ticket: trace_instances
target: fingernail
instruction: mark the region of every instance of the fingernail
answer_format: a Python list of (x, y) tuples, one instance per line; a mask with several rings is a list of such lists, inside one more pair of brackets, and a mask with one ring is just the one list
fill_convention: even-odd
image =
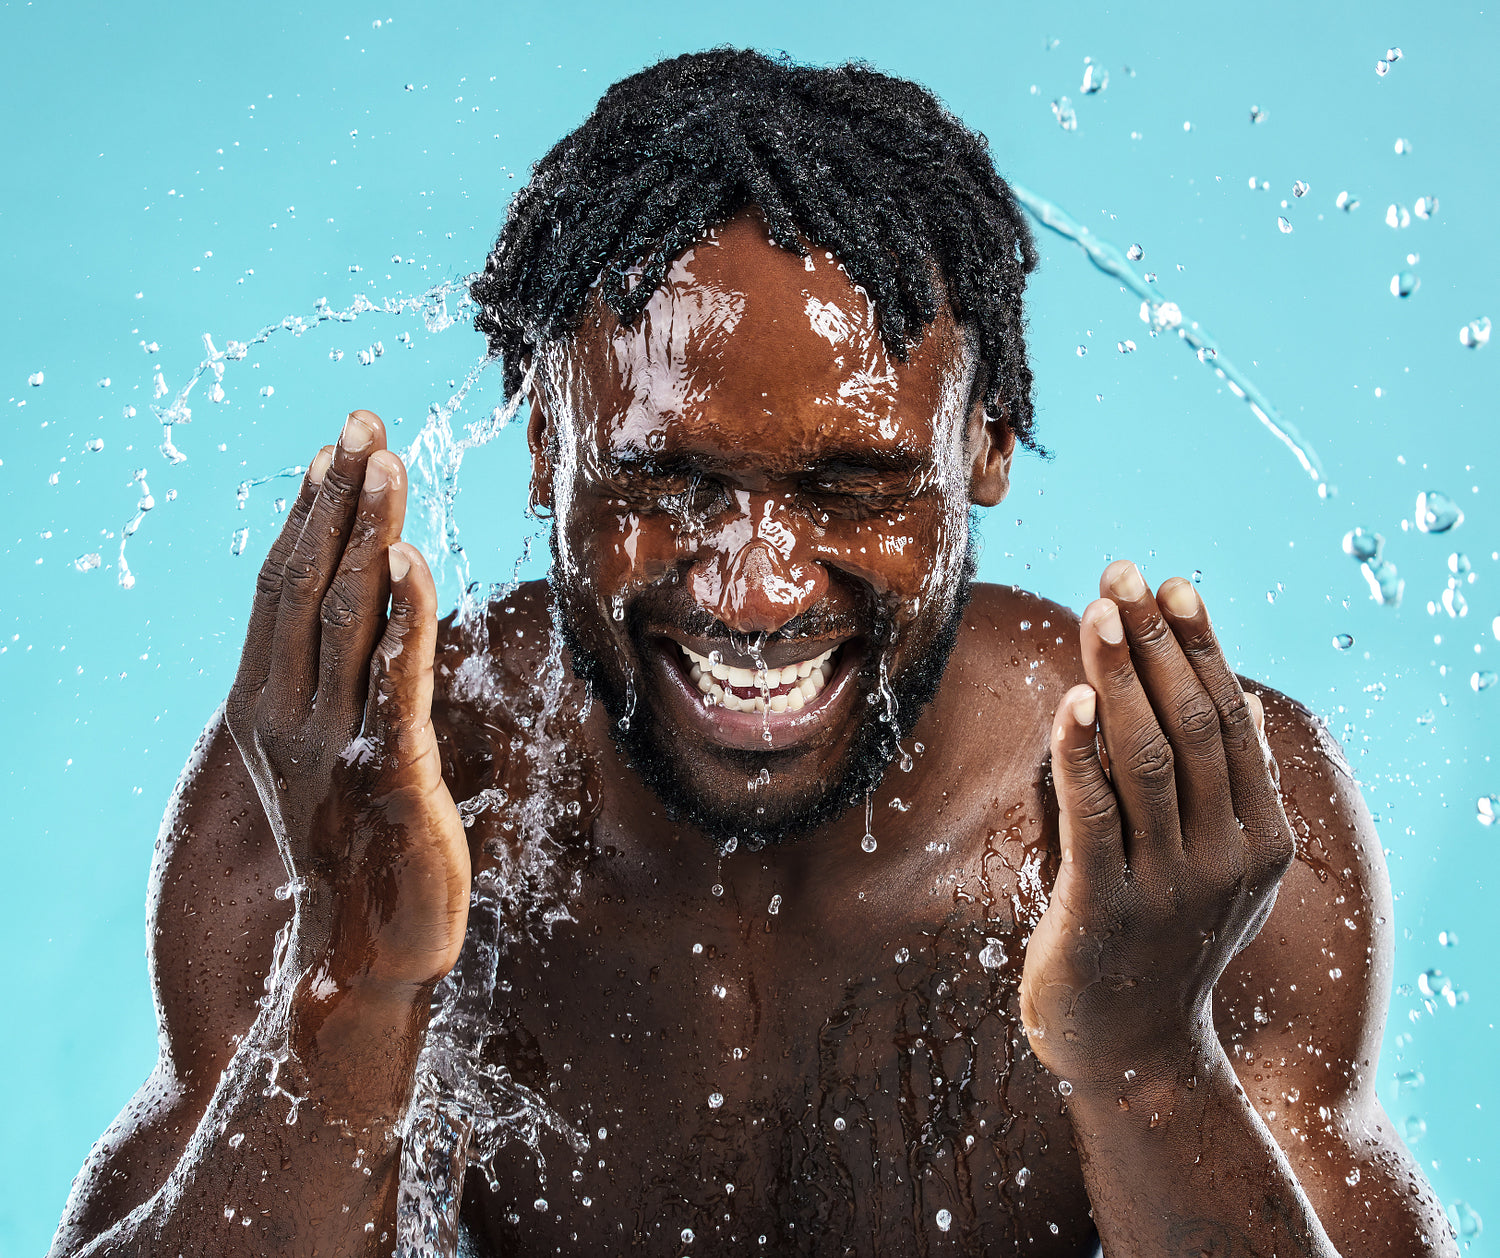
[(1136, 601), (1146, 593), (1146, 585), (1135, 563), (1129, 563), (1117, 573), (1111, 582), (1111, 590), (1125, 601)]
[(410, 558), (401, 547), (393, 546), (388, 549), (390, 575), (392, 582), (399, 582), (405, 578), (411, 566)]
[(321, 484), (332, 461), (333, 447), (324, 447), (315, 457), (310, 466), (308, 473), (309, 482), (315, 486)]
[(348, 453), (360, 453), (369, 447), (373, 440), (374, 429), (356, 413), (351, 413), (347, 418), (339, 440), (339, 445)]
[(378, 454), (367, 463), (363, 485), (364, 491), (369, 494), (378, 494), (387, 488), (391, 480), (391, 471), (387, 466), (387, 459), (380, 458)]
[(1194, 616), (1202, 605), (1191, 583), (1179, 578), (1166, 584), (1160, 593), (1161, 601), (1174, 616), (1183, 619), (1188, 619)]
[(1072, 714), (1076, 722), (1081, 726), (1092, 727), (1095, 721), (1096, 705), (1096, 693), (1090, 688), (1085, 688), (1072, 700), (1071, 707)]
[(1094, 622), (1095, 630), (1103, 641), (1111, 645), (1117, 645), (1124, 641), (1124, 631), (1118, 610), (1114, 603), (1106, 600), (1106, 608), (1097, 617)]

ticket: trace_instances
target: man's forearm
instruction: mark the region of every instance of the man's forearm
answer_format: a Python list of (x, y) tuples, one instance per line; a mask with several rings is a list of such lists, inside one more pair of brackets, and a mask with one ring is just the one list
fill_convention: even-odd
[(1075, 1085), (1068, 1102), (1095, 1221), (1106, 1254), (1113, 1258), (1197, 1258), (1201, 1255), (1247, 1258), (1339, 1258), (1286, 1159), (1240, 1087), (1222, 1047), (1215, 1038), (1208, 1047), (1172, 1066), (1131, 1072), (1114, 1087)]
[[(267, 1008), (238, 1048), (182, 1158), (156, 1194), (81, 1252), (87, 1255), (151, 1255), (162, 1253), (373, 1255), (392, 1251), (400, 1150), (399, 1130), (412, 1085), (407, 1050), (415, 1014), (404, 1001), (347, 997), (330, 1005), (315, 998), (296, 1001), (297, 1013)], [(317, 1044), (340, 1041), (349, 1051), (342, 1055), (320, 1054)]]

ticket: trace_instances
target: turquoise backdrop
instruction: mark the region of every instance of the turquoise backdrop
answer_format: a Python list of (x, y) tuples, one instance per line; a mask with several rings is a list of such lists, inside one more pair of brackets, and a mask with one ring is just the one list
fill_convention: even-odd
[[(1030, 303), (1040, 432), (1056, 458), (1020, 460), (1011, 499), (986, 517), (983, 573), (1082, 606), (1109, 557), (1138, 557), (1155, 580), (1193, 571), (1240, 668), (1308, 702), (1344, 743), (1378, 819), (1397, 894), (1397, 983), (1379, 1071), (1379, 1093), (1477, 1253), (1479, 1216), (1497, 1220), (1495, 1030), (1499, 829), (1481, 825), (1475, 800), (1499, 793), (1500, 686), (1475, 690), (1470, 677), (1499, 667), (1495, 403), (1500, 344), (1466, 348), (1459, 329), (1500, 311), (1496, 241), (1495, 16), (1477, 3), (1263, 3), (1231, 6), (824, 3), (445, 5), (0, 4), (0, 683), (3, 698), (0, 925), (9, 1031), (1, 1038), (0, 1253), (41, 1253), (86, 1150), (151, 1068), (156, 1048), (143, 947), (144, 888), (158, 819), (180, 765), (231, 678), (255, 570), (293, 480), (238, 486), (306, 461), (355, 405), (378, 410), (404, 446), (479, 360), (478, 334), (418, 309), (315, 322), (321, 298), (333, 312), (416, 294), (476, 268), (530, 162), (583, 117), (605, 85), (657, 57), (729, 41), (823, 62), (857, 57), (928, 84), (992, 142), (999, 168), (1122, 249), (1138, 243), (1161, 291), (1201, 324), (1315, 445), (1338, 492), (1325, 501), (1288, 452), (1175, 336), (1150, 337), (1134, 298), (1050, 232)], [(508, 578), (529, 533), (519, 424), (465, 462), (457, 506), (476, 578)], [(168, 406), (207, 354), (301, 316), (225, 366), (220, 403), (201, 380), (169, 462), (152, 405)], [(1406, 586), (1400, 607), (1377, 605), (1340, 539), (1355, 526), (1380, 532)], [(1417, 494), (1447, 493), (1466, 519), (1441, 536), (1414, 527)], [(484, 372), (456, 423), (500, 405), (497, 373)], [(152, 499), (125, 551), (136, 584), (121, 588), (120, 535)], [(1086, 61), (1109, 75), (1102, 92), (1083, 91)], [(1402, 271), (1421, 285), (1404, 299), (1390, 290)]]

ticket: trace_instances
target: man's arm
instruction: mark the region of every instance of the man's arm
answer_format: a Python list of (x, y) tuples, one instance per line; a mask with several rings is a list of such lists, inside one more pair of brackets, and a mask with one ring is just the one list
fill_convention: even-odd
[[(445, 781), (431, 711), (437, 626), (435, 585), (419, 552), (398, 540), (405, 509), (405, 473), (375, 416), (357, 411), (347, 420), (339, 444), (318, 454), (260, 574), (239, 671), (224, 711), (234, 749), (284, 869), (256, 890), (262, 896), (287, 883), (292, 911), (263, 1001), (245, 1000), (240, 939), (219, 937), (182, 961), (193, 972), (157, 976), (167, 1006), (185, 995), (185, 1027), (176, 1028), (148, 1094), (169, 1139), (134, 1183), (96, 1194), (86, 1175), (55, 1245), (59, 1252), (114, 1254), (244, 1253), (373, 1254), (390, 1249), (402, 1126), (435, 983), (454, 963), (463, 939), (470, 883), (467, 837)], [(251, 1021), (219, 1074), (209, 1064), (223, 1057), (223, 1025), (206, 1024), (203, 1060), (181, 1053), (211, 1009), (193, 1007), (194, 989), (225, 980)], [(244, 893), (215, 868), (200, 869), (202, 883), (218, 898)], [(120, 1148), (105, 1148), (91, 1161), (99, 1172), (124, 1164)], [(162, 880), (157, 916), (177, 890)], [(232, 830), (255, 808), (246, 803)], [(201, 850), (189, 833), (182, 846)]]
[[(1096, 1225), (1110, 1255), (1303, 1255), (1331, 1258), (1338, 1252), (1297, 1171), (1321, 1178), (1328, 1172), (1303, 1156), (1295, 1167), (1243, 1090), (1212, 1022), (1213, 990), (1230, 963), (1271, 916), (1278, 886), (1293, 860), (1295, 832), (1274, 779), (1274, 764), (1259, 732), (1263, 708), (1229, 671), (1192, 584), (1175, 578), (1154, 599), (1132, 564), (1117, 563), (1105, 572), (1101, 598), (1082, 615), (1081, 649), (1089, 685), (1072, 688), (1059, 707), (1051, 738), (1063, 859), (1046, 913), (1028, 944), (1021, 1006), (1031, 1045), (1067, 1097)], [(1332, 1060), (1331, 1045), (1367, 1046), (1371, 1032), (1363, 1020), (1332, 1017), (1318, 1024), (1292, 1022), (1289, 1038)], [(1445, 1233), (1396, 1252), (1415, 1254), (1452, 1252)], [(1325, 1191), (1319, 1197), (1330, 1218), (1350, 1203)]]
[(1266, 733), (1280, 770), (1281, 795), (1298, 841), (1298, 856), (1279, 889), (1275, 910), (1256, 940), (1232, 961), (1215, 989), (1215, 1022), (1241, 1084), (1285, 1154), (1331, 1239), (1344, 1255), (1454, 1253), (1451, 1231), (1437, 1199), (1376, 1099), (1376, 1067), (1389, 1000), (1394, 912), (1379, 838), (1340, 749), (1311, 712), (1273, 692), (1265, 691)]
[(147, 952), (157, 1017), (159, 1054), (155, 1069), (95, 1145), (75, 1181), (53, 1244), (54, 1255), (74, 1254), (89, 1239), (104, 1232), (154, 1194), (183, 1153), (239, 1040), (249, 1031), (264, 996), (277, 932), (291, 919), (290, 903), (275, 896), (287, 875), (264, 814), (220, 710), (200, 736), (165, 813), (153, 856), (147, 918)]

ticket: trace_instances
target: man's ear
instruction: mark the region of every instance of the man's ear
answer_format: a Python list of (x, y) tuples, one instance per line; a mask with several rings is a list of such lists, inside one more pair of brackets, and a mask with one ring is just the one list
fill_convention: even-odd
[(550, 515), (553, 508), (553, 465), (551, 455), (551, 427), (541, 395), (541, 391), (533, 380), (529, 398), (529, 414), (527, 426), (527, 439), (532, 461), (530, 508), (538, 514)]
[(1002, 404), (1002, 414), (998, 417), (988, 415), (982, 397), (973, 401), (967, 421), (966, 447), (970, 468), (970, 499), (976, 506), (987, 507), (998, 505), (1007, 495), (1010, 483), (1010, 469), (1016, 445), (1016, 438), (1008, 419), (1008, 407)]

